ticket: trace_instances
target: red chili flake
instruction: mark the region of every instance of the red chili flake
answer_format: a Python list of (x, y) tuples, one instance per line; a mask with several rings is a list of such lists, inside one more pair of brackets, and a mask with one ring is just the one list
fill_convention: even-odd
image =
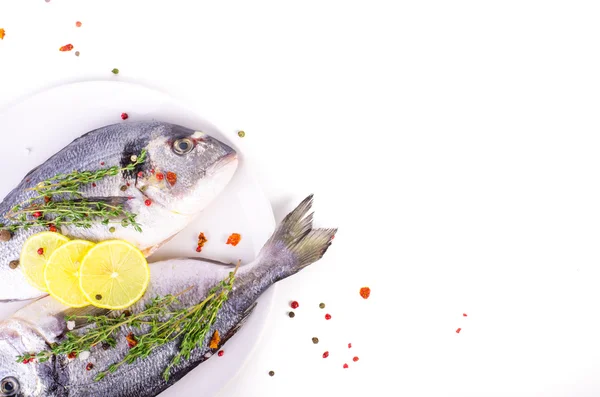
[(323, 358), (327, 358), (329, 356), (329, 352), (327, 351), (323, 353)]
[(198, 241), (196, 250), (197, 252), (201, 252), (203, 247), (204, 247), (204, 244), (208, 241), (203, 232), (201, 232), (198, 237)]
[(92, 187), (96, 187), (97, 186), (96, 183), (92, 183)]
[(129, 333), (126, 337), (126, 338), (129, 348), (131, 348), (135, 347), (138, 343), (134, 334), (133, 333)]
[(353, 356), (353, 361), (355, 362), (359, 361), (359, 357), (355, 356), (354, 358)]
[(70, 51), (75, 47), (71, 44), (67, 44), (67, 45), (61, 47), (58, 49), (62, 52)]
[(177, 174), (176, 174), (172, 172), (167, 172), (166, 177), (168, 183), (172, 186), (173, 186), (176, 184), (177, 180)]
[(215, 330), (215, 331), (211, 340), (209, 346), (211, 349), (217, 349), (219, 345), (220, 341), (220, 336), (218, 330)]
[(76, 27), (81, 27), (82, 25), (83, 24), (79, 21), (76, 22)]
[(91, 371), (94, 367), (95, 366), (91, 363), (88, 363), (86, 367), (87, 372), (88, 371)]
[(37, 251), (38, 256), (39, 255), (43, 255), (44, 254), (44, 250), (43, 248), (39, 248)]
[(292, 303), (291, 301), (291, 306), (293, 309), (297, 309), (299, 307), (299, 303), (297, 301), (293, 301)]
[(459, 332), (460, 334), (461, 328), (458, 328), (456, 331), (457, 335)]
[(2, 39), (3, 40), (5, 36), (5, 29), (1, 28), (0, 29), (0, 39)]
[(139, 178), (143, 177), (143, 175), (144, 175), (142, 171), (139, 171), (137, 175)]
[(49, 231), (52, 232), (57, 232), (57, 227), (55, 225), (51, 224), (49, 226)]
[(371, 291), (369, 287), (362, 287), (360, 290), (360, 296), (365, 299), (368, 299)]
[(128, 114), (124, 112), (124, 113), (121, 114), (121, 119), (124, 120), (125, 120), (129, 118)]
[(241, 240), (241, 235), (237, 233), (232, 233), (228, 238), (226, 244), (230, 244), (236, 247)]
[(44, 198), (44, 202), (47, 204), (48, 203), (52, 200), (50, 196), (45, 196)]
[(465, 313), (463, 313), (463, 317), (467, 317), (467, 314)]
[(33, 361), (34, 359), (32, 358), (28, 358), (30, 359), (25, 359), (23, 360), (23, 364), (27, 364)]
[(28, 177), (26, 180), (27, 183), (31, 181), (30, 177), (29, 179)]
[(343, 366), (344, 370), (345, 369), (349, 368), (348, 364), (346, 362)]
[(38, 218), (42, 216), (42, 213), (38, 211), (39, 212), (35, 212), (31, 215), (33, 215), (33, 217)]
[(350, 343), (348, 343), (348, 348), (352, 348), (352, 344)]
[(325, 317), (326, 320), (330, 320), (331, 319), (331, 315), (330, 314), (326, 314)]
[(155, 170), (154, 169), (150, 169), (150, 173), (153, 174), (155, 174)]
[(162, 180), (164, 179), (164, 174), (160, 172), (159, 172), (155, 174), (157, 175), (156, 176), (157, 180), (161, 181)]
[(151, 206), (152, 202), (150, 199), (146, 199), (145, 201), (145, 205), (147, 206)]
[(68, 354), (68, 358), (71, 359), (75, 359), (77, 357), (77, 353), (75, 352), (71, 352)]
[(221, 357), (224, 355), (224, 351), (222, 350), (221, 349), (218, 353), (218, 356)]

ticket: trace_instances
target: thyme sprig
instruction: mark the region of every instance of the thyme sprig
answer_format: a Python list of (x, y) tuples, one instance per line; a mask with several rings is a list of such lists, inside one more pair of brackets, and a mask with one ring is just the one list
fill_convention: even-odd
[(86, 199), (81, 192), (81, 187), (99, 181), (108, 176), (115, 176), (122, 172), (133, 171), (146, 160), (147, 154), (145, 149), (124, 167), (114, 166), (93, 171), (76, 171), (66, 174), (60, 174), (41, 182), (29, 189), (37, 194), (13, 207), (4, 217), (12, 222), (5, 228), (13, 232), (20, 229), (28, 230), (33, 227), (45, 227), (69, 225), (84, 228), (90, 228), (98, 219), (103, 224), (107, 224), (116, 219), (125, 227), (131, 225), (136, 231), (141, 232), (141, 225), (136, 222), (136, 215), (124, 209), (123, 202), (116, 202)]
[(149, 356), (154, 349), (174, 341), (179, 341), (179, 349), (163, 373), (164, 380), (168, 381), (172, 369), (184, 359), (189, 359), (193, 350), (203, 344), (212, 326), (221, 307), (226, 301), (234, 283), (236, 273), (240, 263), (228, 276), (209, 291), (207, 297), (201, 302), (188, 308), (177, 309), (174, 307), (181, 304), (178, 297), (189, 291), (191, 287), (178, 294), (155, 297), (140, 313), (128, 316), (124, 314), (114, 317), (109, 315), (89, 316), (67, 316), (66, 321), (85, 320), (86, 324), (92, 325), (82, 335), (69, 330), (64, 340), (51, 346), (51, 350), (47, 350), (36, 353), (27, 353), (17, 357), (17, 362), (27, 363), (34, 359), (43, 362), (49, 360), (52, 356), (87, 351), (100, 344), (106, 344), (113, 348), (117, 343), (117, 334), (124, 326), (143, 330), (136, 338), (137, 343), (127, 351), (125, 357), (97, 374), (93, 380), (99, 381), (125, 364), (132, 364)]

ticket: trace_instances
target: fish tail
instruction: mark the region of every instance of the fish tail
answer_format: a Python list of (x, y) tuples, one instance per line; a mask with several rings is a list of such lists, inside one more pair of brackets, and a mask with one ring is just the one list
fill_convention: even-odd
[(279, 279), (283, 279), (296, 273), (322, 258), (330, 246), (337, 231), (337, 228), (327, 229), (313, 229), (312, 225), (313, 219), (313, 213), (309, 213), (313, 203), (313, 194), (305, 199), (290, 213), (284, 218), (264, 247), (261, 253), (262, 258), (276, 266), (282, 267)]

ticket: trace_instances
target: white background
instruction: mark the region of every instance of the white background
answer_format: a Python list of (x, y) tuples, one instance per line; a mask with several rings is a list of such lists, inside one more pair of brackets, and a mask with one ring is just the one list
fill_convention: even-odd
[[(591, 396), (600, 395), (600, 269), (599, 109), (600, 95), (600, 14), (596, 2), (572, 1), (422, 1), (418, 2), (348, 1), (259, 2), (151, 1), (0, 0), (0, 25), (7, 33), (0, 45), (0, 107), (39, 90), (67, 82), (95, 79), (119, 79), (163, 90), (194, 105), (204, 117), (232, 136), (241, 128), (247, 133), (240, 146), (254, 167), (279, 219), (309, 193), (315, 193), (317, 225), (341, 228), (334, 245), (321, 262), (281, 284), (266, 333), (249, 364), (220, 394), (227, 397), (334, 396)], [(291, 298), (302, 304), (293, 320), (285, 316)], [(372, 298), (363, 301), (357, 293), (363, 284), (372, 287)], [(57, 51), (59, 47), (71, 42), (82, 56)], [(326, 323), (317, 303), (323, 301), (334, 318)], [(309, 340), (315, 335), (322, 340), (316, 347)], [(115, 66), (122, 71), (118, 77), (109, 72)], [(321, 359), (322, 351), (329, 350), (330, 358)]]

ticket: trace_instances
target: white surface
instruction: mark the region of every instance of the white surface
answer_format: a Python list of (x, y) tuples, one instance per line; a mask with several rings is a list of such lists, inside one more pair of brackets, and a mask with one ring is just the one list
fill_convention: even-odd
[[(28, 171), (37, 166), (82, 134), (106, 125), (121, 122), (120, 115), (125, 109), (133, 120), (160, 120), (174, 123), (205, 132), (231, 146), (236, 147), (214, 127), (183, 105), (163, 94), (144, 87), (127, 83), (102, 81), (70, 84), (45, 91), (23, 100), (0, 113), (0, 131), (20, 131), (2, 136), (5, 147), (29, 147), (32, 151), (29, 155), (23, 150), (6, 151), (0, 161), (0, 167), (12, 170), (2, 181), (0, 192), (2, 198), (17, 185)], [(274, 221), (271, 207), (240, 152), (238, 170), (225, 190), (197, 217), (182, 231), (149, 258), (149, 262), (178, 257), (202, 257), (220, 260), (228, 263), (242, 260), (245, 264), (253, 260), (274, 229)], [(199, 366), (179, 382), (160, 395), (165, 397), (190, 394), (201, 387), (206, 395), (214, 395), (235, 376), (249, 356), (266, 325), (265, 320), (273, 304), (274, 287), (260, 297), (255, 311), (241, 331), (226, 344), (227, 356), (213, 358)], [(15, 310), (28, 302), (0, 304), (0, 319), (9, 317)], [(243, 236), (240, 244), (235, 247), (224, 244), (231, 232), (238, 232)], [(198, 233), (205, 232), (208, 241), (200, 255), (195, 251)]]
[[(0, 103), (7, 104), (44, 87), (70, 81), (98, 78), (142, 82), (183, 99), (233, 139), (238, 128), (248, 133), (238, 144), (257, 173), (278, 220), (310, 191), (316, 194), (316, 218), (319, 225), (341, 227), (335, 243), (323, 261), (279, 285), (275, 295), (275, 309), (267, 320), (269, 328), (242, 372), (220, 395), (226, 397), (367, 396), (501, 397), (510, 396), (596, 396), (600, 394), (600, 310), (600, 253), (599, 116), (600, 68), (598, 2), (546, 1), (315, 1), (149, 1), (0, 0), (0, 23), (8, 32), (0, 47)], [(342, 364), (352, 358), (345, 344), (351, 341), (360, 361), (343, 371)], [(70, 41), (82, 52), (80, 58), (56, 50)], [(291, 298), (302, 304), (293, 321), (285, 316)], [(334, 319), (326, 323), (316, 306), (324, 300)], [(357, 297), (361, 285), (372, 286), (372, 297), (366, 302)], [(117, 78), (109, 73), (115, 66), (122, 71)], [(318, 336), (322, 343), (313, 346), (310, 337)], [(327, 360), (320, 358), (326, 348), (331, 354)]]

